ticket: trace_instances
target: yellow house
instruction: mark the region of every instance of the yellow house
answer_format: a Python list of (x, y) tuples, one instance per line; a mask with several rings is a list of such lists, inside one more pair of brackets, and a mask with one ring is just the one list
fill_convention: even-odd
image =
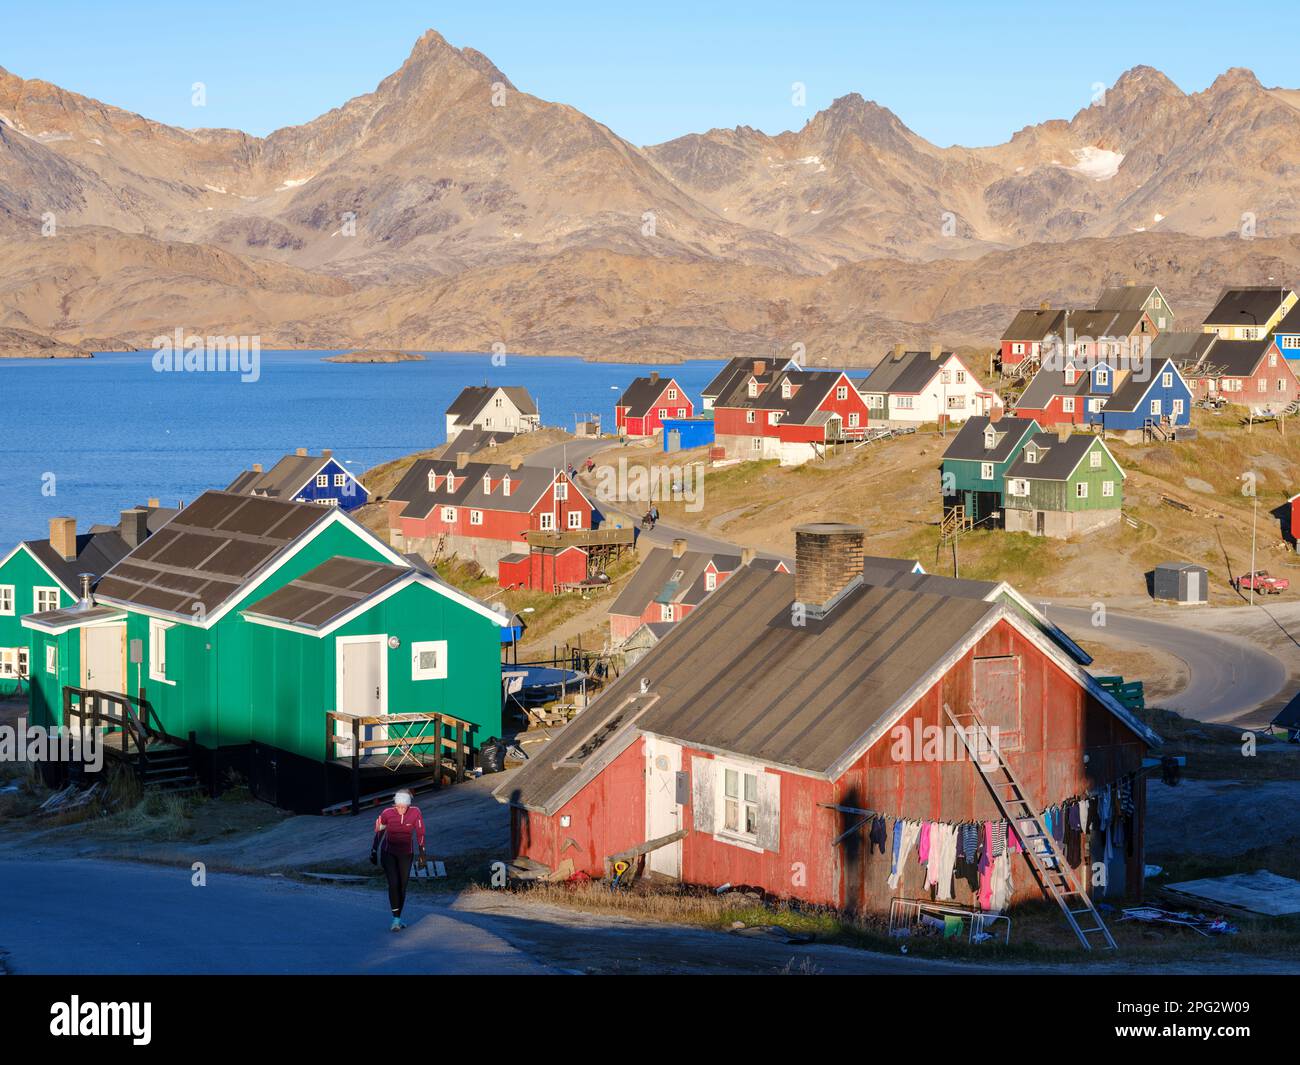
[(1251, 286), (1224, 290), (1215, 307), (1203, 322), (1203, 332), (1217, 334), (1220, 338), (1230, 340), (1257, 340), (1265, 338), (1297, 303), (1297, 293), (1282, 286)]

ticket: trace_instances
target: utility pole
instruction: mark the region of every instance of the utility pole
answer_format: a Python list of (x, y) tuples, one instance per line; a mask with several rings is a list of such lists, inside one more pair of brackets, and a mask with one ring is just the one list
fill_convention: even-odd
[(1249, 604), (1254, 606), (1254, 595), (1256, 580), (1256, 535), (1258, 498), (1256, 494), (1253, 498), (1252, 538), (1250, 571), (1251, 580)]

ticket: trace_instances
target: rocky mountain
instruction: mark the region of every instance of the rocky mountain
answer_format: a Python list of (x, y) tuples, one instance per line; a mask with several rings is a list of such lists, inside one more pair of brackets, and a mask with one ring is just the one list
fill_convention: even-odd
[(1207, 305), (1227, 282), (1300, 278), (1292, 233), (1300, 232), (1300, 91), (1263, 88), (1249, 71), (1231, 69), (1204, 91), (1187, 95), (1155, 69), (1136, 67), (1073, 119), (1046, 121), (987, 148), (937, 147), (910, 130), (892, 112), (855, 94), (840, 98), (797, 130), (773, 136), (747, 127), (711, 131), (640, 149), (576, 110), (523, 93), (486, 57), (429, 32), (377, 88), (307, 123), (257, 138), (234, 130), (180, 129), (0, 69), (0, 324), (76, 343), (86, 336), (118, 336), (142, 343), (177, 326), (262, 335), (264, 344), (482, 349), (499, 340), (513, 350), (607, 354), (701, 355), (816, 343), (827, 360), (873, 361), (894, 338), (986, 343), (997, 336), (1014, 308), (1043, 299), (1086, 301), (1104, 283), (1144, 276), (1193, 306)]

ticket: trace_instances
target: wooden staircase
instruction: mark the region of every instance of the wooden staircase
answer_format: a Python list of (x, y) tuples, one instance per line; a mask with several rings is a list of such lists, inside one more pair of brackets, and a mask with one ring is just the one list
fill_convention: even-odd
[(1085, 950), (1092, 950), (1098, 938), (1101, 949), (1117, 949), (1113, 938), (1087, 891), (1081, 889), (1052, 836), (1046, 830), (1041, 813), (1030, 801), (1025, 791), (998, 749), (981, 717), (972, 709), (958, 714), (945, 704), (945, 710), (984, 779), (999, 809), (1008, 822), (1009, 832), (1015, 832), (1024, 844), (1031, 869), (1044, 895), (1056, 901), (1069, 925)]
[(130, 768), (136, 775), (143, 788), (175, 793), (197, 792), (202, 787), (193, 770), (193, 762), (190, 744), (169, 735), (163, 730), (148, 704), (141, 699), (119, 693), (69, 687), (64, 687), (64, 722), (80, 730), (89, 729), (99, 732), (105, 756)]
[(964, 504), (956, 504), (945, 513), (940, 528), (940, 546), (945, 546), (958, 538), (964, 533), (973, 529), (974, 521), (966, 515)]

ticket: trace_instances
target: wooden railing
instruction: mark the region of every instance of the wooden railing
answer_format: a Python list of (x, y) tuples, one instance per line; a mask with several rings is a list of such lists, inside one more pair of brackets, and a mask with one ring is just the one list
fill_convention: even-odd
[[(360, 810), (360, 782), (363, 752), (382, 749), (396, 750), (397, 754), (382, 762), (363, 768), (401, 769), (409, 759), (416, 765), (423, 765), (422, 759), (429, 756), (418, 752), (418, 748), (433, 748), (434, 787), (441, 787), (446, 768), (444, 752), (451, 751), (451, 783), (463, 782), (471, 755), (470, 741), (477, 725), (445, 714), (405, 713), (361, 716), (332, 711), (326, 711), (326, 761), (338, 761), (340, 744), (346, 744), (351, 748), (342, 756), (350, 760), (352, 776), (352, 813)], [(363, 729), (388, 726), (408, 726), (402, 734), (373, 739), (362, 739)], [(344, 733), (336, 732), (335, 722), (345, 725)], [(449, 728), (452, 732), (451, 737), (445, 734)]]
[(63, 724), (71, 729), (75, 717), (78, 732), (103, 729), (106, 735), (118, 730), (123, 734), (122, 755), (130, 758), (128, 744), (135, 746), (137, 771), (143, 772), (147, 764), (150, 743), (168, 743), (183, 747), (189, 745), (189, 741), (169, 735), (141, 689), (138, 696), (70, 686), (63, 687)]

